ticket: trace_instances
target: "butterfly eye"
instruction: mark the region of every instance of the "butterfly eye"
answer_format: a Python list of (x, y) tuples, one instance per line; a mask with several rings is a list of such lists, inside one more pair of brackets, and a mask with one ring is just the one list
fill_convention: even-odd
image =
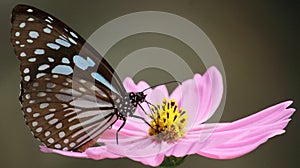
[(133, 99), (134, 95), (134, 93), (130, 92), (129, 94), (129, 98), (132, 99)]

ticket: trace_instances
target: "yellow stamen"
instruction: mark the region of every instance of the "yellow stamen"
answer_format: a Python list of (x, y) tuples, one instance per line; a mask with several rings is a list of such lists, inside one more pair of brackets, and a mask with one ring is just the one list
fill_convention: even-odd
[(152, 107), (151, 109), (153, 113), (154, 114), (150, 115), (150, 116), (152, 120), (150, 123), (151, 127), (149, 129), (149, 134), (150, 136), (154, 136), (157, 140), (168, 142), (174, 142), (185, 135), (187, 133), (184, 129), (187, 123), (188, 115), (187, 115), (185, 110), (181, 108), (179, 110), (176, 100), (168, 100), (164, 99), (161, 105), (157, 105)]

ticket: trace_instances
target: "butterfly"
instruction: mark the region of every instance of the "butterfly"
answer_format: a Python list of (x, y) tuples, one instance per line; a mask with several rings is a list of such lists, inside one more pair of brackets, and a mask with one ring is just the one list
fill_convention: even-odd
[(33, 136), (39, 140), (48, 147), (60, 150), (75, 151), (83, 152), (89, 147), (95, 144), (100, 135), (106, 130), (110, 128), (118, 119), (124, 121), (117, 131), (116, 138), (118, 143), (118, 132), (122, 129), (126, 122), (126, 117), (130, 116), (141, 119), (147, 123), (145, 119), (134, 114), (137, 106), (146, 101), (144, 92), (133, 92), (127, 93), (123, 86), (121, 81), (107, 61), (89, 44), (77, 33), (65, 24), (53, 16), (34, 7), (25, 5), (17, 5), (12, 12), (11, 22), (12, 26), (11, 31), (11, 42), (14, 48), (15, 53), (20, 61), (21, 87), (20, 100), (26, 123), (32, 132)]

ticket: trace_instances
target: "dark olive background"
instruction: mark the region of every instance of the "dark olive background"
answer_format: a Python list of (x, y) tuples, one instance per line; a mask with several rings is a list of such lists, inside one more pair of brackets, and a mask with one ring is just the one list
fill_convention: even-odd
[[(173, 13), (186, 18), (200, 27), (208, 36), (214, 44), (222, 59), (225, 69), (227, 80), (227, 97), (225, 109), (221, 121), (232, 121), (247, 116), (271, 105), (290, 99), (294, 100), (293, 107), (298, 108), (300, 103), (299, 56), (299, 3), (291, 1), (201, 1), (191, 0), (187, 1), (171, 0), (161, 1), (157, 0), (147, 1), (136, 0), (114, 1), (81, 1), (63, 0), (41, 1), (28, 0), (20, 1), (2, 0), (0, 8), (1, 25), (0, 30), (1, 36), (0, 50), (1, 54), (0, 67), (0, 102), (1, 106), (0, 119), (1, 142), (0, 147), (0, 167), (42, 167), (46, 168), (63, 167), (81, 168), (114, 167), (146, 167), (141, 164), (127, 159), (103, 160), (99, 161), (70, 158), (53, 154), (45, 154), (39, 151), (38, 147), (39, 143), (33, 138), (25, 125), (18, 100), (19, 90), (19, 64), (10, 44), (10, 12), (15, 5), (21, 3), (32, 5), (48, 12), (62, 20), (86, 38), (100, 26), (117, 17), (134, 12), (148, 10), (163, 11)], [(198, 156), (189, 156), (180, 167), (245, 168), (267, 168), (296, 167), (299, 153), (300, 136), (299, 132), (300, 120), (298, 112), (296, 112), (284, 135), (273, 138), (252, 152), (242, 157), (236, 159), (221, 161)], [(168, 45), (170, 50), (176, 49), (175, 45), (180, 45), (178, 41), (168, 37), (145, 34), (145, 36), (126, 38), (108, 53), (112, 55), (115, 53), (123, 57), (138, 44), (140, 40), (152, 39), (158, 47)], [(163, 73), (163, 77), (157, 77), (162, 72), (155, 70), (143, 71), (134, 78), (138, 81), (144, 79), (151, 83), (160, 82), (169, 78), (168, 73)], [(200, 61), (188, 60), (192, 58), (186, 57), (186, 62), (191, 62), (191, 66), (195, 72), (203, 73), (204, 69)], [(187, 55), (193, 55), (189, 48), (185, 48)], [(117, 60), (110, 60), (108, 56), (109, 61), (115, 66)], [(148, 47), (146, 43), (140, 47)]]

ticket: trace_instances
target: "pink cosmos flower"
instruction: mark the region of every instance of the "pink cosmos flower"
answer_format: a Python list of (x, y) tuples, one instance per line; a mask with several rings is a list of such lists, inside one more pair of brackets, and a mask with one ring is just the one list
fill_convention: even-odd
[[(292, 108), (288, 108), (292, 103), (292, 101), (286, 101), (273, 106), (245, 118), (233, 122), (221, 123), (204, 123), (214, 114), (218, 107), (222, 98), (223, 88), (222, 78), (220, 72), (214, 67), (210, 67), (203, 76), (196, 74), (193, 79), (185, 81), (179, 86), (169, 95), (165, 85), (144, 91), (147, 95), (146, 100), (155, 105), (151, 112), (148, 105), (144, 102), (143, 107), (150, 115), (146, 115), (139, 107), (135, 114), (145, 118), (150, 123), (153, 128), (151, 128), (142, 121), (128, 116), (126, 125), (119, 133), (119, 144), (116, 144), (115, 134), (123, 121), (117, 122), (111, 128), (103, 133), (98, 141), (105, 145), (88, 148), (84, 153), (57, 150), (48, 148), (41, 146), (42, 152), (52, 152), (72, 157), (87, 158), (91, 158), (97, 160), (108, 158), (119, 158), (126, 157), (144, 164), (154, 166), (160, 165), (166, 156), (183, 157), (187, 155), (196, 154), (215, 159), (229, 159), (241, 156), (253, 150), (270, 138), (284, 133), (284, 129), (290, 120), (291, 115), (296, 111)], [(124, 86), (128, 92), (137, 92), (149, 87), (149, 85), (143, 81), (135, 84), (131, 78), (124, 79)]]

